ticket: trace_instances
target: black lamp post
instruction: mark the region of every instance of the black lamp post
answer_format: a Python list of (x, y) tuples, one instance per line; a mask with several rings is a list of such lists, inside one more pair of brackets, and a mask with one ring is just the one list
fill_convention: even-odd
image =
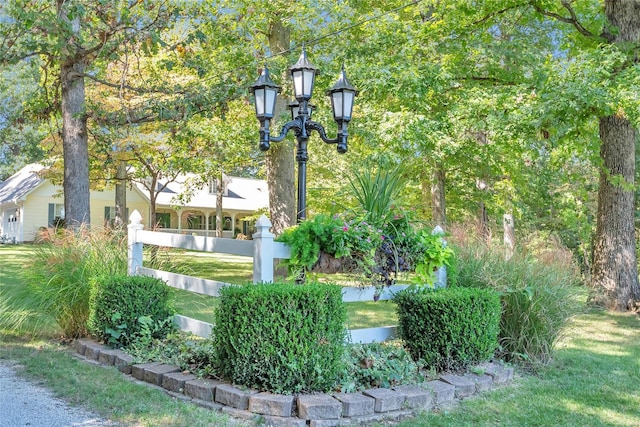
[(333, 113), (338, 129), (336, 138), (328, 138), (324, 128), (320, 123), (311, 120), (311, 116), (314, 106), (309, 103), (314, 88), (316, 68), (310, 65), (304, 47), (298, 61), (290, 70), (294, 86), (295, 100), (288, 105), (291, 110), (292, 120), (284, 124), (279, 135), (275, 137), (270, 136), (270, 122), (274, 115), (277, 96), (281, 88), (270, 79), (268, 70), (265, 66), (260, 77), (250, 88), (255, 98), (256, 115), (260, 123), (260, 150), (267, 151), (270, 147), (270, 143), (282, 141), (290, 130), (294, 131), (297, 141), (298, 185), (297, 222), (306, 219), (306, 166), (308, 159), (307, 145), (310, 133), (315, 130), (324, 142), (330, 144), (337, 144), (337, 151), (344, 154), (347, 150), (347, 126), (351, 118), (353, 105), (357, 90), (348, 82), (343, 66), (338, 80), (332, 88), (326, 92), (331, 98)]

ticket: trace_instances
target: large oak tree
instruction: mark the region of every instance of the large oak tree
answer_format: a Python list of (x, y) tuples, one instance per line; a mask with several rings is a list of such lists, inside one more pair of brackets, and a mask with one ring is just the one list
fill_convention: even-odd
[(146, 43), (150, 46), (157, 42), (159, 32), (175, 20), (174, 8), (169, 2), (125, 1), (100, 2), (79, 0), (58, 0), (54, 2), (16, 0), (4, 2), (0, 24), (0, 59), (6, 64), (30, 61), (37, 63), (41, 69), (41, 82), (47, 106), (44, 110), (60, 125), (59, 131), (52, 136), (61, 140), (64, 159), (63, 187), (66, 225), (75, 228), (90, 222), (88, 121), (92, 112), (87, 110), (86, 81), (96, 82), (106, 65), (125, 49)]

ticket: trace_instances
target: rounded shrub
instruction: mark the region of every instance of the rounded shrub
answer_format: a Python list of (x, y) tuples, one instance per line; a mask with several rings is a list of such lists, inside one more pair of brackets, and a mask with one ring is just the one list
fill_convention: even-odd
[(95, 280), (90, 300), (91, 308), (89, 323), (90, 332), (106, 343), (113, 346), (126, 348), (143, 335), (153, 338), (163, 338), (175, 328), (170, 320), (174, 313), (171, 303), (171, 289), (161, 280), (153, 277), (117, 275), (109, 277), (102, 277)]
[(335, 385), (341, 375), (346, 334), (345, 324), (346, 309), (342, 301), (342, 292), (338, 285), (311, 283), (306, 285), (284, 284), (263, 284), (227, 287), (222, 289), (218, 308), (215, 314), (215, 324), (212, 337), (216, 370), (225, 378), (239, 384), (277, 393), (327, 391)]
[(439, 371), (455, 370), (464, 368), (471, 364), (490, 359), (497, 347), (501, 311), (500, 298), (496, 292), (483, 289), (449, 288), (434, 290), (430, 288), (419, 288), (413, 287), (398, 293), (395, 298), (399, 322), (399, 335), (404, 341), (413, 358), (417, 360), (422, 359), (425, 365), (432, 367)]

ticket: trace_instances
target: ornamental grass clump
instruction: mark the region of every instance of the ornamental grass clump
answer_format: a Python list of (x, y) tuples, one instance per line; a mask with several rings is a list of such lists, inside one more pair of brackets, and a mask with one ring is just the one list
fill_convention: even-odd
[(549, 257), (547, 252), (540, 258), (534, 252), (527, 255), (517, 254), (507, 261), (502, 251), (498, 251), (479, 243), (458, 247), (456, 252), (458, 257), (456, 282), (458, 286), (493, 289), (501, 295), (502, 309), (499, 339), (500, 347), (503, 357), (510, 361), (521, 361), (532, 366), (548, 364), (552, 359), (554, 346), (563, 335), (571, 318), (579, 312), (582, 306), (579, 296), (581, 292), (581, 277), (575, 264), (566, 262), (566, 256)]
[(23, 272), (24, 286), (17, 292), (3, 299), (3, 309), (0, 315), (0, 324), (12, 330), (38, 334), (40, 326), (29, 319), (44, 315), (54, 319), (66, 338), (76, 338), (88, 335), (87, 324), (89, 316), (89, 298), (92, 279), (99, 276), (126, 273), (127, 263), (127, 253), (126, 234), (108, 230), (102, 231), (91, 231), (87, 229), (73, 230), (60, 229), (55, 233), (49, 233), (46, 241), (35, 245), (26, 260)]

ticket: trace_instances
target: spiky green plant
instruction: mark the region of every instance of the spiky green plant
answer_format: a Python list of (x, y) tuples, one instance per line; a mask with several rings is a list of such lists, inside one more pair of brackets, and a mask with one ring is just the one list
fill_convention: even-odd
[(402, 169), (400, 165), (392, 166), (387, 166), (383, 164), (373, 165), (369, 161), (366, 165), (352, 174), (354, 175), (348, 177), (351, 191), (359, 205), (359, 208), (365, 212), (365, 219), (371, 223), (377, 225), (381, 225), (390, 221), (394, 214), (394, 205), (398, 203), (401, 192), (405, 186), (406, 181), (402, 174)]
[(24, 285), (9, 295), (0, 295), (4, 305), (0, 318), (0, 324), (7, 329), (39, 334), (40, 324), (30, 320), (34, 318), (40, 318), (44, 315), (53, 318), (68, 339), (87, 335), (87, 322), (89, 314), (89, 298), (92, 279), (105, 275), (126, 274), (127, 264), (127, 251), (126, 236), (121, 233), (106, 231), (91, 231), (82, 229), (77, 231), (65, 230), (49, 235), (47, 241), (34, 245), (33, 250), (25, 261), (22, 280)]

